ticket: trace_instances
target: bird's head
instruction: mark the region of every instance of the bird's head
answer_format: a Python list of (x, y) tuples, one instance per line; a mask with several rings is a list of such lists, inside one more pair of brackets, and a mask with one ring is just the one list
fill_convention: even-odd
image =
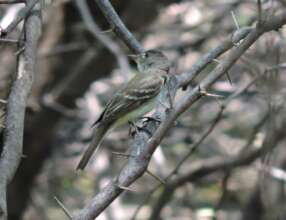
[(135, 61), (137, 64), (137, 65), (139, 72), (146, 73), (157, 71), (164, 71), (168, 73), (170, 67), (170, 63), (168, 59), (161, 51), (157, 50), (149, 50), (145, 52), (137, 55), (131, 55), (131, 56)]

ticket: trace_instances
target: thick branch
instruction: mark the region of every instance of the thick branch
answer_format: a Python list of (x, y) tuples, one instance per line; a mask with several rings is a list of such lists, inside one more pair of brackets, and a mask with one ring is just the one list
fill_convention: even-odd
[(25, 37), (25, 50), (19, 56), (16, 79), (13, 83), (10, 94), (8, 99), (6, 117), (4, 135), (4, 145), (0, 161), (0, 219), (7, 219), (6, 191), (8, 183), (10, 182), (14, 175), (21, 159), (22, 155), (22, 148), (24, 124), (25, 110), (28, 96), (31, 90), (34, 74), (34, 70), (36, 59), (36, 53), (38, 41), (41, 33), (41, 22), (39, 10), (33, 10), (31, 14), (26, 18), (24, 27)]

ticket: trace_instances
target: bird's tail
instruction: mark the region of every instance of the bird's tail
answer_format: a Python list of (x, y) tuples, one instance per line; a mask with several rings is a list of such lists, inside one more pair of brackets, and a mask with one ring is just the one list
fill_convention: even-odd
[(83, 170), (86, 166), (88, 162), (93, 154), (98, 148), (99, 144), (100, 146), (101, 141), (108, 130), (110, 126), (108, 125), (100, 125), (95, 128), (95, 130), (94, 134), (91, 141), (91, 142), (86, 150), (85, 150), (83, 155), (76, 169), (79, 170)]

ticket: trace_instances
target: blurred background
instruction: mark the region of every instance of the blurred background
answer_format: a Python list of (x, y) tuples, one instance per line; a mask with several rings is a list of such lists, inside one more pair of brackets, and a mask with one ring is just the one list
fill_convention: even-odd
[[(154, 155), (148, 169), (162, 179), (169, 177), (167, 181), (173, 181), (173, 187), (168, 190), (155, 178), (146, 174), (129, 187), (133, 190), (126, 191), (97, 218), (101, 220), (154, 219), (183, 220), (223, 220), (286, 219), (286, 208), (285, 183), (286, 179), (285, 116), (285, 29), (263, 35), (228, 72), (231, 83), (226, 76), (217, 81), (210, 92), (220, 95), (224, 98), (204, 97), (179, 118), (175, 126), (171, 129)], [(131, 53), (121, 40), (114, 34), (94, 1), (86, 1), (88, 8), (95, 22), (101, 30), (95, 35), (84, 20), (75, 1), (69, 0), (43, 1), (42, 8), (43, 32), (38, 51), (36, 75), (33, 90), (28, 103), (24, 139), (24, 156), (14, 179), (9, 187), (8, 200), (9, 215), (11, 220), (58, 219), (66, 219), (65, 214), (55, 201), (54, 196), (61, 200), (70, 211), (77, 212), (109, 181), (115, 177), (126, 162), (126, 158), (112, 152), (128, 152), (132, 138), (128, 133), (128, 126), (114, 130), (104, 140), (100, 149), (83, 173), (76, 173), (75, 169), (83, 150), (90, 141), (92, 134), (91, 125), (97, 118), (112, 94), (130, 78), (136, 70), (135, 64), (128, 60), (126, 55)], [(146, 49), (159, 48), (166, 54), (172, 63), (171, 74), (186, 72), (199, 60), (201, 56), (217, 46), (239, 28), (253, 25), (257, 17), (257, 5), (255, 0), (123, 0), (112, 0), (111, 2), (123, 21)], [(17, 44), (2, 44), (0, 56), (0, 98), (6, 99), (16, 68)], [(0, 5), (0, 24), (2, 28), (8, 25), (24, 4)], [(263, 15), (266, 19), (285, 9), (286, 1), (282, 0), (262, 1)], [(228, 54), (226, 53), (205, 68), (191, 84), (196, 85)], [(111, 40), (110, 44), (117, 52), (110, 52), (98, 37)], [(175, 185), (177, 178), (189, 172), (193, 172), (190, 178)], [(21, 25), (9, 37), (18, 39), (21, 31)], [(5, 106), (1, 105), (1, 123), (5, 119)], [(177, 93), (176, 100), (183, 96), (188, 90)], [(178, 169), (174, 170), (187, 154), (188, 156)], [(237, 96), (230, 98), (236, 91), (241, 91)], [(226, 107), (222, 113), (220, 108), (224, 103)]]

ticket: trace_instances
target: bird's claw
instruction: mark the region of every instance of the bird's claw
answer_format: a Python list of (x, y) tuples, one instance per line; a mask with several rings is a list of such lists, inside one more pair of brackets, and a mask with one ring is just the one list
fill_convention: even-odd
[[(137, 125), (133, 122), (132, 121), (128, 121), (129, 125), (130, 125), (129, 130), (129, 135), (133, 137), (138, 133), (141, 131), (143, 131), (149, 135), (150, 136), (152, 135), (150, 131), (147, 129), (143, 127), (141, 127)], [(133, 128), (134, 130), (131, 129)]]

